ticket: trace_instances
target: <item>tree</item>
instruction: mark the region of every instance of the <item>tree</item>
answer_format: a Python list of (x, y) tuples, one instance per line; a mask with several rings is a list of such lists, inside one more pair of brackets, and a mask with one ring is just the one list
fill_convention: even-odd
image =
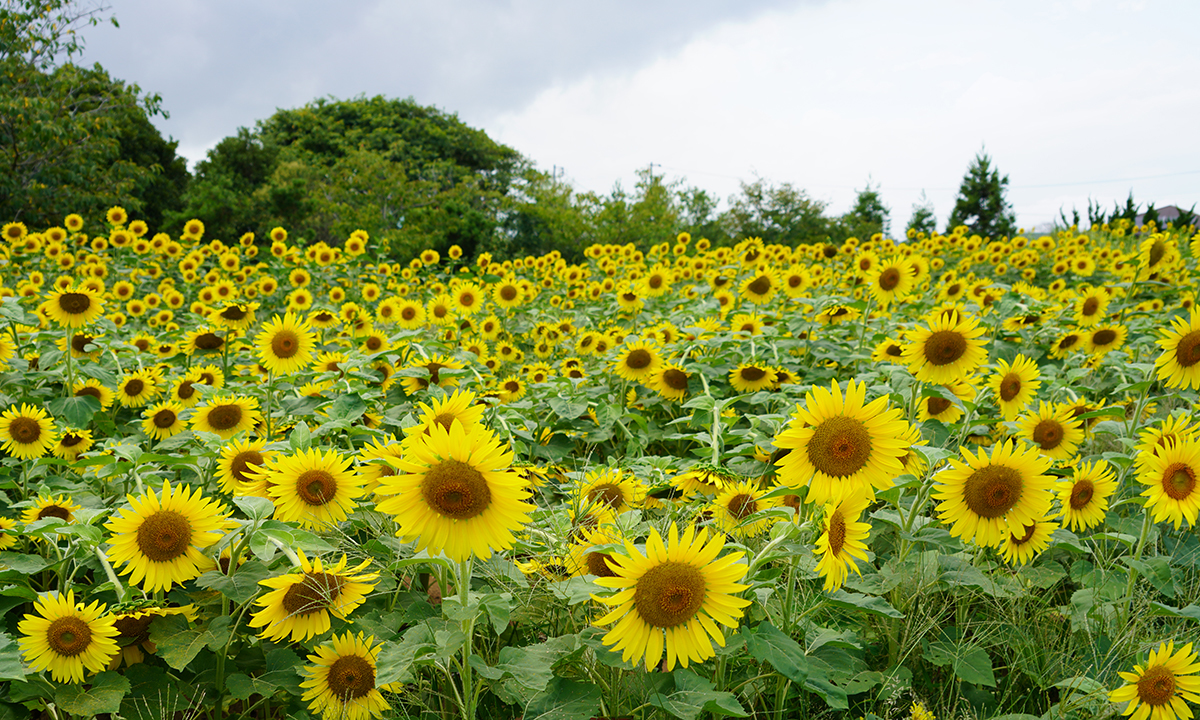
[(860, 239), (868, 239), (876, 233), (888, 234), (890, 210), (883, 204), (877, 189), (872, 187), (869, 179), (866, 188), (857, 191), (855, 203), (851, 210), (840, 219), (840, 233), (848, 237), (856, 237)]
[(733, 240), (758, 236), (766, 242), (789, 245), (826, 241), (833, 229), (833, 222), (823, 214), (827, 203), (810, 198), (805, 192), (787, 183), (775, 186), (759, 178), (751, 183), (741, 182), (741, 194), (730, 197), (730, 206), (723, 216), (725, 228)]
[(982, 149), (975, 157), (961, 183), (955, 205), (949, 219), (949, 228), (966, 225), (974, 235), (997, 238), (1014, 235), (1016, 221), (1011, 205), (1007, 202), (1005, 195), (1009, 180), (1008, 176), (1002, 176), (992, 166), (990, 157)]
[(928, 200), (923, 189), (918, 202), (913, 204), (912, 213), (906, 227), (906, 235), (921, 233), (932, 234), (936, 228), (936, 218), (932, 202)]

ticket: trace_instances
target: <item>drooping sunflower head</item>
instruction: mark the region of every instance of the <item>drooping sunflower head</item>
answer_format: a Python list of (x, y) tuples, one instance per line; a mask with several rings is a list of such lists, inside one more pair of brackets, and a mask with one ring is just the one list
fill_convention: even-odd
[(74, 513), (83, 507), (77, 503), (69, 496), (61, 494), (55, 497), (39, 495), (32, 506), (26, 509), (22, 515), (22, 522), (29, 524), (47, 518), (57, 518), (69, 523), (75, 521)]

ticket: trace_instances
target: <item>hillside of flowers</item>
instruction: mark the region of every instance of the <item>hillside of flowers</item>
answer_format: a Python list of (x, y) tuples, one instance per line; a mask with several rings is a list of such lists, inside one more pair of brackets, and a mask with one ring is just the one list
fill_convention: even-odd
[(145, 720), (316, 718), (868, 718), (1190, 718), (1200, 695), (1200, 543), (1194, 530), (1200, 510), (1200, 313), (1195, 309), (1200, 243), (1187, 231), (1128, 222), (992, 240), (957, 231), (785, 247), (747, 238), (729, 248), (683, 234), (645, 247), (592, 245), (579, 265), (559, 257), (465, 257), (457, 246), (396, 262), (364, 231), (333, 244), (302, 244), (282, 229), (215, 240), (196, 219), (167, 236), (115, 206), (103, 217), (66, 216), (58, 228), (3, 224), (0, 256), (0, 720), (103, 716)]

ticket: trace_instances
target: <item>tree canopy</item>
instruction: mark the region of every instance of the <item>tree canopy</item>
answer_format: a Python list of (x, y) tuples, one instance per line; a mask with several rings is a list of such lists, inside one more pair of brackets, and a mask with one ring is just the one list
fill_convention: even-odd
[(972, 161), (961, 183), (954, 208), (949, 219), (949, 229), (965, 224), (973, 234), (996, 238), (1013, 235), (1016, 228), (1015, 215), (1010, 204), (1005, 197), (1009, 180), (1008, 175), (1002, 176), (992, 166), (990, 157), (982, 149)]

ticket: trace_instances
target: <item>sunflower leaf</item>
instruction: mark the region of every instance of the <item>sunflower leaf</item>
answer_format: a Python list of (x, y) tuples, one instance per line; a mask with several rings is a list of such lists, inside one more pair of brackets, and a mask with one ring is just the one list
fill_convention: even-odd
[(62, 709), (73, 714), (85, 716), (93, 716), (106, 713), (115, 713), (119, 711), (122, 700), (131, 687), (129, 680), (115, 671), (102, 672), (93, 678), (89, 687), (79, 684), (67, 684), (59, 688), (55, 694), (55, 702)]
[(523, 717), (527, 720), (586, 720), (600, 713), (602, 695), (599, 686), (558, 677), (554, 677), (547, 686), (545, 690), (533, 698), (526, 707)]
[(228, 575), (217, 570), (206, 572), (196, 579), (196, 584), (201, 587), (218, 591), (239, 605), (249, 601), (257, 595), (260, 589), (258, 582), (269, 577), (271, 573), (263, 563), (257, 560), (250, 560), (236, 569), (236, 571)]
[(20, 656), (18, 644), (4, 633), (0, 633), (0, 681), (9, 680), (23, 681), (25, 677), (25, 671)]
[(808, 660), (803, 647), (791, 637), (785, 634), (768, 621), (763, 621), (756, 626), (753, 631), (744, 632), (747, 650), (754, 659), (768, 664), (785, 677), (797, 683), (803, 683), (808, 677)]
[(715, 691), (713, 684), (688, 669), (676, 669), (673, 674), (676, 688), (674, 692), (668, 695), (655, 694), (648, 698), (649, 703), (682, 720), (693, 720), (703, 713), (709, 713), (715, 717), (720, 716), (745, 717), (747, 713), (732, 693)]
[(101, 409), (101, 405), (98, 399), (89, 395), (83, 395), (57, 399), (48, 403), (47, 407), (54, 416), (64, 418), (70, 427), (79, 428), (85, 428), (89, 425), (93, 415)]

